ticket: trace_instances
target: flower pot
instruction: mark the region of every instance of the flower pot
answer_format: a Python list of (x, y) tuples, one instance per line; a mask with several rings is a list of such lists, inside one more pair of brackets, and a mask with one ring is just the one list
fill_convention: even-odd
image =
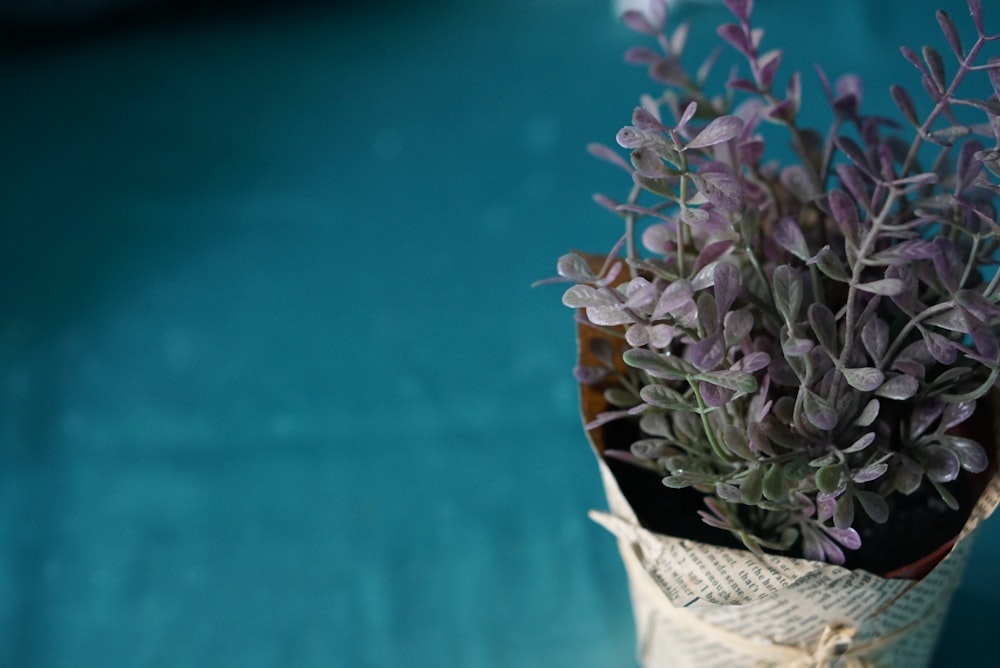
[[(642, 520), (641, 493), (636, 490), (636, 468), (604, 456), (616, 433), (611, 423), (588, 433), (597, 458), (609, 506), (608, 512), (592, 511), (591, 517), (615, 535), (628, 577), (637, 630), (638, 659), (644, 668), (834, 667), (896, 666), (914, 668), (928, 665), (952, 594), (960, 581), (979, 523), (990, 515), (1000, 500), (1000, 477), (997, 472), (995, 451), (988, 472), (967, 478), (967, 498), (955, 532), (907, 564), (879, 573), (777, 555), (756, 555), (741, 547), (710, 544), (694, 538), (649, 530)], [(600, 386), (581, 385), (581, 407), (585, 424), (608, 408)], [(577, 329), (581, 365), (595, 364), (589, 340), (602, 334), (583, 324)], [(1000, 402), (995, 392), (991, 396), (993, 420), (1000, 418)], [(696, 517), (696, 513), (675, 508), (670, 500), (671, 515)], [(692, 502), (678, 495), (677, 506)], [(669, 496), (660, 486), (657, 497)]]

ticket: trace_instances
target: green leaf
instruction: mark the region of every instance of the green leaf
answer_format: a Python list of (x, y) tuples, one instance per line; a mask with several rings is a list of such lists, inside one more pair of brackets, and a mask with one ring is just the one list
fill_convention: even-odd
[(636, 398), (632, 393), (620, 387), (611, 387), (604, 391), (603, 395), (606, 401), (612, 406), (619, 408), (630, 408), (636, 405)]
[(755, 505), (761, 501), (763, 489), (763, 469), (759, 466), (752, 469), (747, 476), (742, 482), (740, 487), (743, 497), (743, 502), (749, 505)]
[(775, 303), (776, 307), (788, 325), (792, 326), (798, 319), (803, 296), (803, 286), (797, 271), (789, 265), (781, 265), (775, 269), (772, 279)]
[(646, 371), (650, 376), (660, 378), (678, 380), (685, 380), (694, 370), (688, 364), (676, 356), (658, 353), (640, 348), (633, 348), (624, 352), (622, 357), (627, 365)]
[(764, 497), (772, 501), (779, 501), (785, 498), (787, 494), (787, 487), (785, 478), (782, 471), (782, 467), (777, 464), (767, 465), (763, 480), (763, 487), (762, 489)]
[(755, 462), (756, 458), (750, 448), (749, 441), (744, 431), (733, 425), (727, 425), (723, 433), (723, 441), (730, 452), (744, 460)]
[(658, 384), (650, 384), (641, 388), (640, 392), (640, 396), (644, 402), (657, 408), (673, 411), (696, 411), (697, 409), (678, 392), (664, 385)]
[(815, 262), (820, 271), (833, 280), (846, 283), (850, 281), (850, 277), (843, 262), (840, 258), (829, 246), (824, 246), (815, 257)]
[(880, 402), (876, 399), (871, 399), (866, 405), (854, 423), (856, 426), (863, 427), (867, 427), (871, 425), (878, 416), (880, 408)]
[(848, 493), (844, 493), (838, 498), (834, 513), (834, 525), (839, 529), (849, 529), (854, 519), (854, 507), (852, 494)]
[(695, 376), (696, 379), (739, 392), (748, 393), (752, 393), (756, 391), (758, 387), (757, 381), (751, 374), (737, 370), (722, 370), (700, 373)]
[(840, 483), (842, 475), (842, 466), (838, 463), (824, 466), (817, 470), (815, 474), (815, 482), (819, 491), (825, 494), (831, 494), (837, 489)]

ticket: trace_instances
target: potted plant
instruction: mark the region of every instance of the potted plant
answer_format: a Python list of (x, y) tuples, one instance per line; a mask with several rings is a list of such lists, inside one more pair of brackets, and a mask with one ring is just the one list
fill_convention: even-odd
[(688, 30), (684, 23), (667, 35), (665, 3), (654, 0), (648, 12), (626, 11), (622, 21), (657, 44), (629, 50), (626, 60), (646, 66), (663, 93), (645, 97), (615, 139), (624, 152), (593, 144), (590, 152), (628, 172), (631, 187), (622, 201), (598, 194), (595, 200), (623, 220), (624, 234), (608, 254), (597, 257), (569, 253), (558, 260), (558, 281), (571, 283), (562, 303), (577, 310), (582, 411), (608, 494), (610, 512), (593, 516), (616, 534), (630, 579), (643, 666), (874, 665), (925, 666), (976, 527), (998, 503), (997, 459), (988, 403), (1000, 372), (1000, 243), (995, 205), (1000, 183), (1000, 58), (987, 58), (987, 47), (1000, 38), (985, 31), (979, 0), (967, 0), (975, 39), (965, 41), (947, 13), (936, 14), (951, 52), (901, 50), (916, 69), (926, 97), (918, 100), (899, 84), (889, 90), (900, 117), (884, 118), (863, 112), (860, 78), (846, 75), (832, 83), (818, 71), (834, 120), (821, 132), (802, 123), (802, 74), (781, 75), (782, 51), (767, 48), (763, 31), (751, 24), (752, 0), (725, 0), (735, 20), (718, 27), (717, 35), (742, 61), (717, 94), (709, 90), (718, 49), (692, 74), (681, 59)]

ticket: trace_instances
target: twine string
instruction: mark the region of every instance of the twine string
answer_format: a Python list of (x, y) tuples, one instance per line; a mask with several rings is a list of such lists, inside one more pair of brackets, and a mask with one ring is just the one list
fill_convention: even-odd
[[(668, 603), (656, 607), (658, 613), (716, 643), (736, 648), (757, 659), (759, 668), (879, 668), (866, 655), (898, 642), (922, 623), (922, 619), (903, 626), (891, 632), (860, 643), (856, 640), (858, 629), (846, 624), (833, 624), (825, 626), (814, 645), (806, 646), (780, 644), (765, 638), (746, 636), (705, 621), (693, 611)], [(662, 601), (665, 596), (659, 585), (643, 565), (637, 553), (623, 550), (626, 568), (630, 575), (630, 580), (644, 590), (643, 595), (649, 600)]]

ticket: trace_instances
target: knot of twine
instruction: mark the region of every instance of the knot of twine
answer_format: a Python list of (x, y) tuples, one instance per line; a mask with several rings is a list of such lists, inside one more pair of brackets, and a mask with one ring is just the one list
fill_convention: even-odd
[(749, 637), (709, 623), (690, 610), (675, 606), (664, 600), (665, 596), (657, 583), (643, 565), (637, 554), (631, 551), (623, 551), (626, 567), (631, 575), (631, 580), (645, 590), (645, 597), (652, 601), (661, 601), (653, 615), (661, 615), (700, 634), (708, 640), (739, 649), (758, 659), (757, 665), (763, 668), (879, 668), (881, 667), (864, 655), (899, 641), (921, 623), (921, 620), (905, 625), (891, 632), (860, 643), (856, 643), (857, 629), (847, 624), (836, 624), (825, 626), (813, 647), (780, 644), (767, 639)]

